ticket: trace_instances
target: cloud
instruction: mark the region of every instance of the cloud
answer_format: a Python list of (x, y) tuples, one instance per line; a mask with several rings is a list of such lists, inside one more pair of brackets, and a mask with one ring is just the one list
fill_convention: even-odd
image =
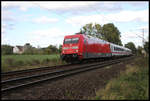
[(92, 1), (88, 2), (90, 1), (85, 1), (87, 2), (83, 1), (78, 2), (76, 1), (66, 2), (62, 1), (64, 2), (39, 2), (41, 3), (37, 2), (33, 3), (35, 4), (39, 7), (46, 10), (50, 11), (54, 11), (55, 13), (60, 14), (60, 13), (63, 14), (67, 13), (76, 14), (81, 14), (85, 13), (83, 14), (90, 12), (101, 11), (99, 12), (111, 11), (115, 12), (118, 11), (122, 10), (122, 9), (121, 5), (116, 4), (112, 2), (100, 2), (94, 1), (94, 2)]
[(121, 35), (121, 40), (124, 45), (128, 43), (129, 42), (133, 42), (134, 43), (136, 47), (140, 45), (141, 46), (142, 45), (142, 41), (141, 38), (137, 37), (137, 35), (135, 33), (131, 32), (127, 31), (129, 32), (123, 32)]
[[(104, 24), (110, 22), (133, 22), (131, 21), (138, 22), (148, 22), (149, 15), (148, 10), (144, 10), (126, 11), (122, 8), (125, 2), (111, 2), (85, 1), (87, 2), (82, 1), (76, 2), (77, 1), (65, 2), (66, 1), (60, 2), (62, 1), (56, 2), (52, 1), (52, 2), (47, 1), (41, 2), (43, 1), (37, 2), (33, 1), (29, 2), (25, 1), (18, 2), (20, 1), (12, 1), (14, 2), (8, 1), (3, 1), (2, 4), (2, 24), (1, 29), (2, 27), (2, 33), (7, 33), (8, 30), (11, 30), (15, 28), (16, 21), (28, 21), (32, 21), (31, 20), (36, 23), (51, 23), (59, 21), (59, 19), (46, 17), (47, 16), (42, 16), (33, 20), (29, 17), (25, 15), (16, 16), (15, 14), (18, 14), (14, 11), (18, 10), (28, 13), (27, 11), (31, 8), (37, 9), (38, 8), (49, 11), (51, 11), (47, 13), (56, 13), (60, 16), (68, 16), (67, 14), (73, 14), (73, 17), (69, 16), (70, 18), (66, 19), (65, 21), (70, 24), (74, 26), (78, 26), (77, 28), (91, 22), (95, 22), (103, 25)], [(62, 30), (55, 28), (52, 28), (48, 29), (42, 29), (36, 30), (30, 33), (31, 34), (29, 38), (29, 40), (35, 43), (36, 44), (46, 44), (44, 45), (51, 43), (61, 43), (63, 39), (64, 35), (65, 35), (72, 32), (63, 32)], [(146, 3), (134, 3), (130, 4), (130, 1), (126, 3), (141, 8)], [(132, 36), (132, 33), (128, 32), (129, 33), (125, 32), (126, 35), (122, 35), (126, 42), (128, 39), (128, 37), (134, 37), (134, 35)], [(86, 14), (85, 17), (81, 15)], [(94, 15), (88, 15), (90, 14), (96, 14)], [(129, 39), (129, 40), (133, 41), (132, 39)], [(26, 18), (27, 20), (23, 19)]]
[(66, 22), (73, 25), (74, 26), (82, 26), (89, 23), (98, 23), (102, 24), (110, 22), (108, 20), (104, 19), (103, 15), (104, 16), (105, 15), (100, 14), (102, 15), (97, 15), (83, 16), (78, 16), (72, 17), (68, 19), (66, 19)]
[(15, 8), (16, 9), (20, 9), (22, 11), (26, 11), (30, 8), (35, 7), (35, 5), (30, 2), (22, 1), (21, 2), (17, 1), (12, 1), (14, 2), (8, 1), (3, 1), (2, 4), (2, 9), (9, 10)]
[[(2, 10), (2, 21), (6, 21), (7, 22), (11, 21), (12, 22), (16, 20), (13, 12), (6, 10)], [(11, 16), (10, 17), (10, 15), (11, 15)]]
[(43, 29), (32, 31), (31, 34), (34, 35), (42, 37), (53, 37), (65, 34), (63, 33), (62, 32), (60, 29), (56, 28), (50, 28), (48, 29)]
[(142, 26), (137, 28), (136, 30), (143, 30), (144, 28), (144, 32), (149, 33), (149, 25), (147, 26)]
[[(141, 46), (143, 45), (142, 40), (143, 42), (143, 34), (141, 29), (140, 30), (134, 29), (136, 30), (131, 30), (124, 32), (121, 33), (121, 39), (124, 45), (125, 44), (129, 42), (133, 42), (134, 43), (136, 47)], [(147, 41), (148, 40), (149, 32), (144, 32), (144, 40)], [(137, 29), (141, 28), (142, 28), (144, 27), (140, 27)], [(144, 26), (145, 29), (147, 26)]]
[(66, 22), (73, 25), (74, 27), (75, 25), (78, 26), (78, 25), (82, 26), (88, 23), (92, 23), (90, 22), (96, 23), (94, 22), (98, 23), (102, 24), (102, 25), (109, 22), (128, 22), (132, 21), (143, 22), (148, 22), (148, 10), (142, 10), (140, 11), (122, 11), (117, 13), (105, 14), (106, 15), (102, 14), (98, 14), (85, 16), (77, 16), (71, 17), (67, 19), (66, 18)]
[(44, 24), (45, 23), (52, 23), (60, 21), (56, 18), (49, 18), (45, 16), (41, 16), (43, 17), (33, 19), (33, 22), (36, 23)]
[(128, 3), (130, 5), (134, 7), (143, 7), (147, 5), (148, 7), (148, 1), (132, 1)]
[(51, 44), (54, 45), (58, 44), (56, 45), (62, 44), (63, 40), (65, 35), (68, 35), (68, 33), (71, 33), (66, 31), (65, 32), (61, 30), (58, 28), (53, 27), (55, 28), (43, 29), (35, 30), (30, 33), (28, 33), (28, 42), (32, 43), (34, 46), (38, 46), (39, 45), (43, 47), (46, 47)]
[[(8, 42), (10, 42), (7, 37), (8, 36), (6, 36), (3, 34), (1, 34), (1, 44), (11, 44)], [(4, 33), (4, 32), (3, 31), (3, 33)]]
[(68, 13), (75, 14), (79, 14), (91, 12), (95, 12), (97, 11), (101, 13), (102, 12), (115, 12), (123, 10), (122, 6), (128, 4), (134, 7), (136, 7), (134, 6), (141, 8), (139, 7), (144, 7), (144, 6), (149, 3), (147, 2), (121, 2), (101, 1), (100, 2), (96, 1), (78, 1), (80, 2), (74, 1), (58, 1), (60, 2), (56, 1), (42, 1), (44, 2), (40, 1), (41, 2), (37, 1), (29, 1), (31, 2), (24, 1), (18, 2), (20, 1), (12, 1), (14, 2), (8, 1), (3, 1), (2, 4), (2, 8), (5, 9), (10, 9), (14, 8), (19, 9), (22, 11), (26, 11), (31, 8), (38, 7), (42, 9), (50, 11), (54, 11), (55, 13), (60, 14), (60, 13), (63, 14)]
[(2, 16), (2, 27), (1, 25), (2, 30), (2, 34), (6, 34), (8, 30), (11, 30), (15, 28), (15, 24), (17, 20), (18, 22), (18, 20), (15, 14), (11, 11), (7, 9), (2, 8), (2, 14), (1, 12)]
[(122, 8), (120, 4), (113, 2), (106, 2), (88, 1), (84, 2), (86, 1), (78, 1), (80, 2), (74, 1), (67, 2), (65, 1), (58, 1), (60, 2), (54, 1), (47, 1), (41, 2), (43, 1), (37, 2), (39, 1), (28, 2), (24, 1), (20, 2), (18, 1), (14, 1), (12, 2), (8, 1), (6, 2), (2, 2), (2, 8), (5, 9), (14, 9), (12, 8), (18, 9), (22, 11), (26, 11), (31, 8), (38, 7), (45, 10), (52, 11), (53, 11), (58, 14), (70, 13), (75, 14), (80, 14), (90, 12), (95, 12), (95, 10), (103, 12), (108, 11), (114, 11), (112, 12), (120, 11)]
[(107, 15), (110, 17), (112, 17), (112, 21), (113, 20), (117, 22), (124, 22), (135, 21), (139, 22), (137, 21), (144, 22), (148, 22), (148, 10), (143, 10), (139, 11), (123, 11), (119, 13)]
[(6, 33), (6, 25), (4, 24), (3, 23), (1, 32), (2, 34)]

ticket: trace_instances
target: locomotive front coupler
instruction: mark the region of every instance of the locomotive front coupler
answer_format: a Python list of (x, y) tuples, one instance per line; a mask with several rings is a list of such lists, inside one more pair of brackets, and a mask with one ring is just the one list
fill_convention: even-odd
[(77, 54), (73, 54), (72, 57), (75, 58), (79, 56)]

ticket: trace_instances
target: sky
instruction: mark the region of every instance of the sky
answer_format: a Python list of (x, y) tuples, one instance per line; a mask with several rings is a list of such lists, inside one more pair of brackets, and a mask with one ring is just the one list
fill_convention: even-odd
[(121, 34), (121, 40), (124, 46), (129, 42), (133, 42), (137, 46), (142, 46), (143, 35), (146, 42), (149, 38), (149, 2), (147, 1), (90, 1), (1, 1), (1, 44), (6, 44), (14, 46), (18, 45), (22, 46), (29, 42), (33, 47), (46, 47), (50, 45), (54, 45), (58, 46), (63, 43), (64, 36), (68, 35), (72, 35), (80, 31), (80, 30), (85, 24), (92, 23), (96, 23), (102, 25), (109, 23), (113, 23), (117, 27)]

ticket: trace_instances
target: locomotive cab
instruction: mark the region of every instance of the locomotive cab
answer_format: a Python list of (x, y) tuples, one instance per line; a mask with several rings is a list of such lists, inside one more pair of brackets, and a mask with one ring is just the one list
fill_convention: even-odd
[(66, 61), (67, 62), (72, 62), (80, 60), (79, 56), (80, 50), (81, 46), (80, 48), (81, 44), (81, 37), (78, 35), (69, 35), (71, 36), (66, 36), (64, 39), (63, 45), (62, 48), (61, 59)]

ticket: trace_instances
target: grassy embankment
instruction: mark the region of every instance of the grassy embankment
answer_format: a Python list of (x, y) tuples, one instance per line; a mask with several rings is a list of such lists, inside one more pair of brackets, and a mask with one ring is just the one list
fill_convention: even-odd
[(52, 55), (2, 55), (2, 57), (0, 58), (2, 58), (1, 62), (2, 62), (1, 66), (2, 66), (1, 68), (2, 72), (7, 72), (9, 71), (20, 70), (34, 68), (36, 68), (42, 66), (51, 66), (65, 64), (65, 63), (60, 60), (60, 58), (59, 54), (54, 54)]
[(96, 97), (95, 97), (91, 99), (100, 100), (126, 100), (124, 99), (131, 100), (136, 100), (134, 99), (141, 100), (148, 100), (149, 98), (149, 65), (148, 57), (146, 58), (137, 58), (133, 61), (134, 65), (127, 64), (126, 67), (127, 67), (126, 71), (122, 72), (120, 72), (120, 76), (117, 78), (113, 79), (109, 81), (108, 82), (104, 89), (100, 90), (96, 92)]

